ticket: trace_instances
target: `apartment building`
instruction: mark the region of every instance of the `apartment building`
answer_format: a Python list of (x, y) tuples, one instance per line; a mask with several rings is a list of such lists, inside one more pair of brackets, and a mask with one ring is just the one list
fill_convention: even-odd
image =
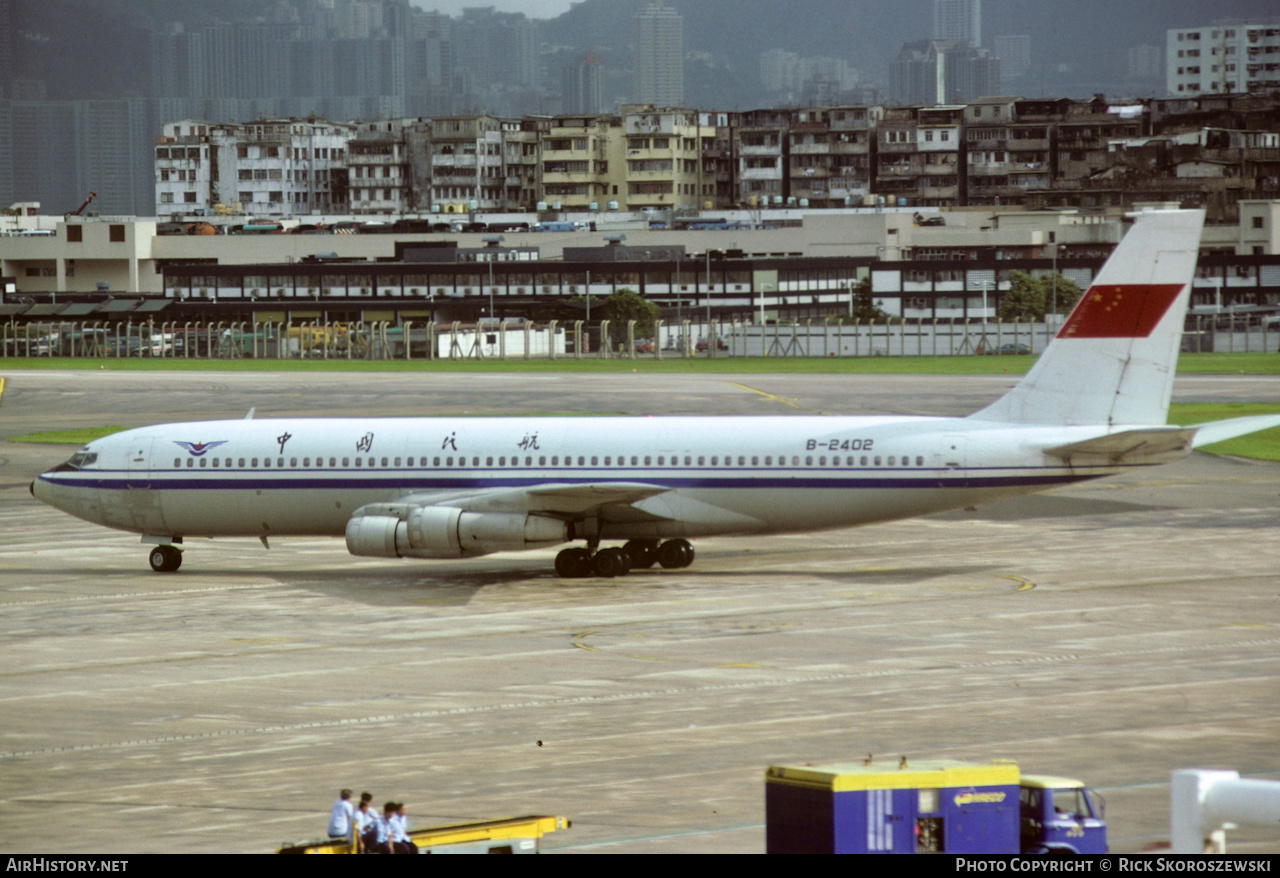
[(621, 179), (626, 160), (626, 141), (621, 117), (612, 116), (588, 116), (557, 116), (550, 121), (541, 143), (541, 193), (538, 199), (549, 204), (560, 204), (565, 210), (588, 210), (593, 203), (598, 207), (615, 201), (624, 210), (628, 202), (625, 180)]
[(156, 216), (163, 217), (223, 209), (236, 213), (275, 216), (290, 216), (347, 211), (347, 147), (354, 131), (354, 125), (321, 121), (295, 120), (264, 120), (243, 125), (219, 125), (189, 120), (165, 124), (154, 148), (156, 175)]
[(429, 209), (430, 193), (429, 161), (430, 123), (415, 119), (398, 119), (359, 124), (349, 144), (349, 201), (351, 214), (396, 214)]
[(692, 207), (697, 204), (701, 187), (701, 169), (699, 151), (701, 131), (697, 112), (683, 110), (659, 110), (652, 107), (624, 108), (623, 123), (626, 141), (626, 201), (630, 210)]
[(873, 173), (871, 162), (873, 133), (871, 129), (878, 115), (878, 108), (843, 108), (798, 110), (794, 112), (788, 133), (790, 184), (790, 195), (799, 205), (822, 208), (839, 207), (858, 203), (871, 192)]
[(782, 203), (790, 194), (789, 156), (791, 112), (783, 109), (765, 109), (740, 113), (735, 139), (738, 168), (739, 202), (753, 206), (762, 206)]
[(893, 203), (928, 206), (966, 204), (967, 172), (965, 165), (964, 121), (965, 106), (886, 108), (877, 131), (877, 143), (875, 192)]
[(1166, 46), (1166, 89), (1171, 96), (1192, 96), (1208, 94), (1253, 93), (1280, 88), (1280, 23), (1274, 22), (1268, 24), (1217, 24), (1205, 27), (1168, 30)]
[(546, 122), (538, 119), (512, 120), (483, 115), (437, 117), (431, 124), (431, 208), (454, 213), (480, 211), (533, 209), (539, 189), (538, 174), (541, 131)]

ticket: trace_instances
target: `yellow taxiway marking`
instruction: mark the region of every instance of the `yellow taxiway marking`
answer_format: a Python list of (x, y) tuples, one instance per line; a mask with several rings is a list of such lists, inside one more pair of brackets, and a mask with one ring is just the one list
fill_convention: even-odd
[(1010, 575), (1005, 575), (1000, 578), (1002, 578), (1016, 582), (1020, 584), (1017, 591), (1026, 591), (1034, 589), (1036, 587), (1034, 583), (1024, 578)]
[(795, 402), (743, 384), (731, 382), (733, 385), (771, 400), (785, 404), (794, 408), (800, 409), (801, 407)]

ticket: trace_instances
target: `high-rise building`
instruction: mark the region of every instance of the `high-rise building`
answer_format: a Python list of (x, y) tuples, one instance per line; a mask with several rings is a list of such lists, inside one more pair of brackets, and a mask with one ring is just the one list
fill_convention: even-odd
[(680, 107), (684, 101), (683, 18), (672, 8), (665, 6), (663, 0), (656, 0), (635, 17), (636, 32), (635, 43), (635, 102), (662, 107)]
[(1169, 94), (1179, 96), (1256, 92), (1280, 88), (1280, 24), (1248, 24), (1214, 24), (1206, 27), (1167, 30), (1166, 87)]
[(1162, 51), (1159, 47), (1147, 45), (1138, 45), (1127, 50), (1127, 65), (1128, 69), (1127, 78), (1131, 81), (1158, 80), (1163, 76), (1164, 68), (1162, 57)]
[(981, 0), (934, 0), (934, 39), (979, 46), (982, 42), (982, 27)]
[(595, 51), (588, 54), (581, 62), (566, 65), (563, 71), (562, 110), (563, 114), (597, 114), (603, 112), (603, 61)]
[(890, 67), (891, 99), (897, 103), (930, 105), (963, 103), (985, 96), (997, 94), (1000, 89), (1000, 60), (992, 56), (989, 50), (945, 41), (931, 40), (904, 44)]
[(1029, 73), (1031, 69), (1031, 37), (1025, 34), (1007, 34), (994, 37), (994, 54), (1000, 61), (1002, 83), (1009, 83)]

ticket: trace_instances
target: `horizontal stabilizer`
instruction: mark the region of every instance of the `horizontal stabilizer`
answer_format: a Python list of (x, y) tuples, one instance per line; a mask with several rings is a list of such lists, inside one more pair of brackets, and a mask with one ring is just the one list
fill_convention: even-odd
[(1192, 447), (1197, 448), (1256, 432), (1280, 426), (1280, 415), (1258, 415), (1218, 421), (1192, 426), (1196, 431)]
[(1166, 463), (1186, 457), (1190, 452), (1197, 429), (1171, 426), (1132, 429), (1045, 450), (1046, 454), (1056, 457), (1073, 466), (1104, 466)]

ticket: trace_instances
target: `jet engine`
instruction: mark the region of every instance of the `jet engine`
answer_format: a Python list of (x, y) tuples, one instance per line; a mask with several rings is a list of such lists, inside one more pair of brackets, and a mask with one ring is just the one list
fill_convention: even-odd
[(569, 523), (542, 516), (512, 513), (470, 513), (457, 508), (415, 506), (399, 510), (387, 507), (358, 510), (347, 524), (345, 535), (349, 552), (355, 556), (376, 557), (453, 558), (482, 555), (503, 551), (517, 551), (556, 545), (570, 540)]

